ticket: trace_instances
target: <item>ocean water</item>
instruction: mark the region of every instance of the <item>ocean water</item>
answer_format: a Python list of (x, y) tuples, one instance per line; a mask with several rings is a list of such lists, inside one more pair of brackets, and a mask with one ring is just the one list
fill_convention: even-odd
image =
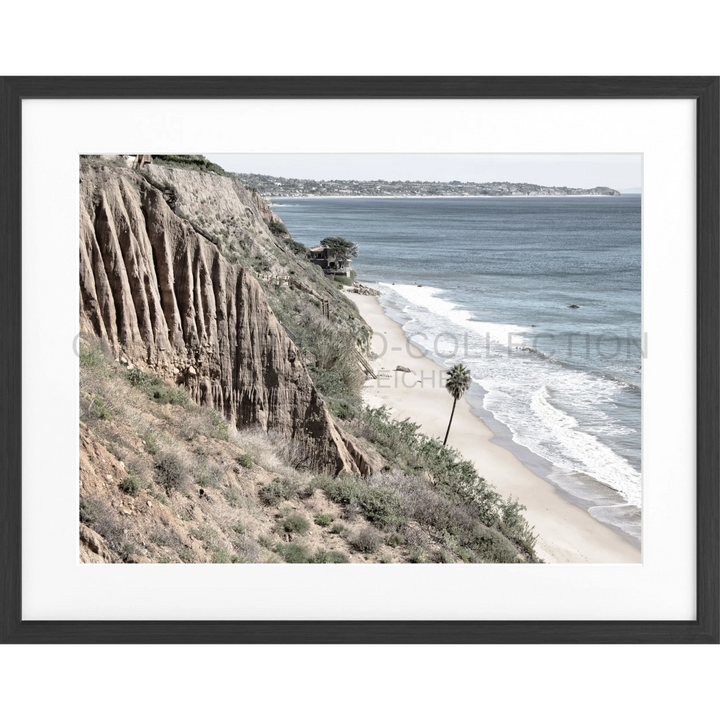
[(570, 499), (639, 544), (641, 497), (641, 364), (644, 345), (641, 330), (641, 199), (638, 194), (616, 197), (381, 199), (277, 199), (276, 211), (297, 241), (313, 246), (329, 235), (340, 235), (359, 244), (359, 253), (354, 262), (359, 281), (382, 290), (379, 299), (388, 314), (400, 322), (411, 342), (446, 367), (461, 361), (470, 367), (474, 383), (467, 397), (475, 411), (496, 433), (495, 441), (510, 448), (533, 470), (555, 484)]

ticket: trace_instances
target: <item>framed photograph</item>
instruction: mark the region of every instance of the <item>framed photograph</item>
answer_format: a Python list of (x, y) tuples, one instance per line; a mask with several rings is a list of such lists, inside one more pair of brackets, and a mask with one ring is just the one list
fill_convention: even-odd
[(3, 641), (19, 643), (718, 643), (718, 428), (720, 81), (716, 77), (574, 78), (391, 77), (127, 78), (2, 78), (0, 216), (2, 224), (2, 587)]

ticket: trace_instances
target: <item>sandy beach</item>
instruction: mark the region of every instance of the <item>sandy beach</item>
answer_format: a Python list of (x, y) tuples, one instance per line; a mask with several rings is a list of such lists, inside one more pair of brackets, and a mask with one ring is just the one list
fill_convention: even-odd
[[(494, 435), (484, 422), (471, 412), (471, 407), (464, 398), (457, 404), (448, 443), (474, 463), (479, 473), (505, 497), (511, 495), (527, 507), (525, 515), (538, 537), (535, 551), (545, 562), (562, 563), (641, 563), (641, 552), (623, 537), (560, 495), (552, 484), (532, 472), (509, 450), (491, 442)], [(395, 419), (409, 418), (420, 425), (422, 432), (440, 439), (444, 437), (453, 401), (441, 382), (443, 369), (430, 358), (421, 357), (421, 351), (408, 342), (400, 325), (386, 315), (376, 297), (350, 293), (362, 316), (373, 329), (372, 351), (379, 357), (371, 363), (379, 379), (366, 381), (364, 392), (365, 402), (374, 407), (387, 406)], [(410, 373), (395, 371), (398, 365), (410, 368)]]

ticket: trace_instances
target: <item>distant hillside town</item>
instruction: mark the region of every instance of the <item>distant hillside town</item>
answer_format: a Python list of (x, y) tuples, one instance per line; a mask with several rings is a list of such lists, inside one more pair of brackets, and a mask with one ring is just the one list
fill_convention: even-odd
[(454, 181), (449, 182), (425, 181), (401, 181), (323, 180), (297, 179), (255, 174), (237, 174), (238, 178), (247, 186), (256, 189), (263, 197), (419, 197), (524, 196), (581, 196), (588, 195), (619, 196), (620, 192), (608, 187), (597, 187), (589, 189), (537, 185), (528, 183), (493, 182), (481, 183)]

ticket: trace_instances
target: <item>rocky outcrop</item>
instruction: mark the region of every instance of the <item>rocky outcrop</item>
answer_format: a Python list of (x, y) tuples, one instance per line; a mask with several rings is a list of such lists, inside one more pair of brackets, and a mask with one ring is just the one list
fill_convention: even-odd
[(338, 428), (344, 443), (358, 467), (360, 471), (363, 475), (373, 475), (383, 470), (387, 465), (386, 461), (374, 448), (371, 444), (364, 440), (350, 434), (346, 431)]
[(348, 287), (348, 292), (366, 296), (378, 296), (382, 293), (378, 290), (370, 288), (356, 281), (352, 285), (349, 289)]
[[(173, 211), (161, 189), (128, 169), (99, 167), (86, 169), (81, 176), (80, 269), (80, 329), (104, 339), (118, 357), (125, 356), (130, 362), (184, 387), (197, 403), (214, 407), (237, 426), (258, 425), (307, 442), (312, 449), (314, 466), (325, 472), (358, 471), (358, 466), (339, 434), (294, 345), (274, 315), (261, 288), (247, 268), (229, 262), (216, 247)], [(247, 206), (248, 216), (261, 215), (258, 206)], [(201, 176), (203, 184), (212, 180)]]
[(80, 562), (92, 564), (110, 563), (119, 562), (120, 560), (116, 553), (110, 550), (101, 535), (80, 522), (79, 531), (79, 537), (80, 543), (79, 548)]

